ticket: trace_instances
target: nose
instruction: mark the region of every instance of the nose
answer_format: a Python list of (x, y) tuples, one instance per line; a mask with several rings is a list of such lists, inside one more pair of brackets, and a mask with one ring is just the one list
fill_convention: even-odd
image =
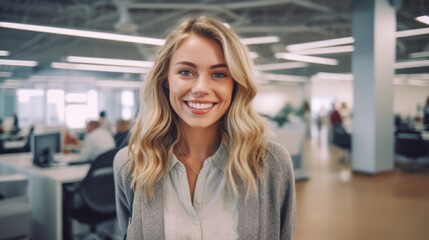
[(210, 89), (209, 82), (210, 78), (209, 77), (202, 74), (195, 80), (193, 87), (192, 85), (192, 87), (191, 91), (193, 95), (198, 96), (200, 96), (208, 94)]

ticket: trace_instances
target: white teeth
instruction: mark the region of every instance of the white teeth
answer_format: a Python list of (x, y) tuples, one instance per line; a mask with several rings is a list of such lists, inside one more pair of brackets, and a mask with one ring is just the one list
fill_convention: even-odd
[(212, 107), (213, 107), (214, 103), (198, 103), (188, 102), (188, 104), (191, 108), (198, 109), (208, 109)]

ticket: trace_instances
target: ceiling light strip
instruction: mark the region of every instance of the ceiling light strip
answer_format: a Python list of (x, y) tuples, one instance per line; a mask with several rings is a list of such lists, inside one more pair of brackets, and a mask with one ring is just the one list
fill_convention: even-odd
[(0, 22), (0, 27), (15, 29), (23, 30), (40, 32), (56, 34), (72, 36), (91, 38), (119, 41), (136, 43), (154, 45), (164, 45), (165, 40), (161, 39), (144, 37), (127, 35), (109, 33), (92, 31), (81, 30), (64, 28), (43, 26), (37, 25), (25, 24), (6, 22)]
[(310, 64), (302, 62), (301, 62), (286, 62), (282, 63), (278, 63), (268, 64), (259, 65), (255, 66), (257, 70), (262, 71), (277, 70), (288, 69), (301, 68), (306, 67)]
[(93, 71), (112, 72), (133, 73), (139, 74), (146, 73), (150, 70), (148, 68), (126, 67), (122, 66), (100, 65), (83, 64), (69, 63), (54, 62), (50, 64), (52, 68), (61, 69), (81, 70), (88, 71)]
[(429, 25), (429, 16), (425, 15), (417, 17), (414, 19), (420, 22), (428, 25)]
[(18, 60), (4, 59), (0, 59), (0, 65), (18, 66), (29, 67), (34, 67), (38, 65), (39, 64), (35, 61), (25, 60)]
[(335, 59), (318, 57), (302, 55), (287, 53), (276, 53), (275, 56), (276, 58), (280, 58), (288, 60), (296, 61), (313, 63), (327, 65), (338, 65), (338, 60)]
[(9, 54), (9, 51), (0, 50), (0, 56), (9, 56), (10, 52)]
[[(319, 41), (307, 42), (305, 43), (293, 44), (286, 46), (286, 50), (292, 52), (300, 50), (309, 49), (319, 48), (333, 46), (341, 45), (350, 44), (354, 42), (354, 38), (352, 37), (345, 37), (341, 38), (338, 38)], [(429, 28), (418, 28), (420, 29), (415, 29), (399, 31), (395, 34), (397, 38), (408, 37), (412, 36), (429, 34)]]
[(354, 51), (354, 47), (351, 45), (345, 45), (343, 46), (338, 46), (330, 47), (318, 48), (303, 50), (293, 51), (292, 53), (296, 54), (305, 55), (314, 55), (333, 54), (344, 53), (348, 52), (352, 52)]
[(348, 81), (352, 81), (354, 77), (352, 73), (336, 73), (322, 72), (318, 72), (315, 76), (317, 79), (330, 80)]
[(153, 62), (149, 61), (145, 61), (129, 60), (122, 59), (102, 58), (84, 57), (76, 56), (68, 56), (65, 61), (76, 63), (97, 64), (108, 65), (123, 66), (134, 67), (138, 67), (149, 68), (153, 66)]
[(405, 30), (396, 32), (396, 37), (398, 38), (414, 36), (418, 35), (422, 35), (429, 34), (429, 28), (421, 28), (417, 29)]
[(303, 76), (290, 75), (280, 74), (261, 74), (261, 77), (266, 80), (275, 81), (292, 82), (296, 82), (298, 83), (303, 82), (307, 82), (308, 78)]
[(429, 66), (429, 60), (422, 60), (420, 61), (410, 61), (398, 62), (394, 64), (394, 68), (397, 69), (414, 68), (420, 67), (424, 67)]
[(259, 37), (247, 38), (243, 38), (241, 39), (242, 43), (246, 44), (247, 45), (266, 44), (269, 43), (275, 43), (280, 41), (280, 38), (276, 36), (267, 36), (263, 37)]
[[(137, 43), (142, 44), (157, 45), (159, 46), (164, 44), (166, 40), (162, 39), (145, 37), (102, 32), (73, 29), (65, 28), (44, 26), (38, 25), (7, 22), (0, 22), (0, 27), (6, 28), (23, 30), (56, 34), (72, 36), (81, 37), (100, 39), (117, 41)], [(248, 45), (261, 44), (280, 42), (280, 38), (276, 36), (265, 36), (261, 37), (245, 38), (241, 39), (243, 43)]]
[(354, 38), (352, 37), (342, 37), (344, 38), (339, 38), (326, 40), (310, 42), (297, 44), (293, 44), (286, 46), (286, 50), (290, 51), (290, 52), (307, 49), (319, 48), (333, 46), (339, 45), (350, 44), (354, 42)]

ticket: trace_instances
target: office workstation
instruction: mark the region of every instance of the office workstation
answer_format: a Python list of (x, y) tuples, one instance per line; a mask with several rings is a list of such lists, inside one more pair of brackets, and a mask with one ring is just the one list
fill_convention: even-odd
[(2, 155), (0, 160), (1, 172), (3, 174), (22, 173), (28, 177), (28, 200), (32, 209), (31, 239), (62, 239), (63, 219), (63, 184), (79, 182), (85, 177), (89, 168), (89, 164), (83, 165), (42, 168), (33, 164), (31, 153), (18, 153), (12, 154)]
[[(84, 186), (82, 181), (89, 178), (90, 173), (97, 174), (98, 178), (103, 174), (90, 170), (100, 164), (96, 162), (104, 162), (96, 168), (103, 169), (105, 175), (110, 176), (113, 182), (112, 164), (114, 155), (118, 149), (113, 147), (106, 151), (109, 155), (103, 154), (104, 152), (92, 160), (82, 159), (79, 151), (74, 148), (72, 152), (65, 148), (64, 139), (61, 133), (57, 131), (52, 132), (47, 132), (36, 132), (31, 137), (31, 147), (29, 151), (1, 154), (0, 161), (0, 171), (1, 175), (22, 174), (28, 177), (27, 195), (29, 203), (32, 209), (30, 225), (31, 229), (29, 236), (33, 239), (73, 239), (72, 236), (77, 234), (82, 231), (87, 231), (88, 227), (84, 228), (73, 220), (72, 217), (74, 206), (74, 196), (70, 195), (71, 190), (66, 193), (66, 188), (71, 189), (78, 193), (80, 187)], [(113, 183), (108, 183), (104, 177), (103, 185), (110, 186), (110, 191), (112, 197), (113, 195)], [(96, 195), (102, 187), (90, 190)], [(112, 200), (110, 205), (114, 206), (114, 201)], [(85, 223), (85, 219), (78, 219)], [(103, 195), (102, 198), (106, 198), (109, 196)], [(68, 207), (67, 211), (64, 210)]]
[[(428, 0), (396, 1), (381, 0), (369, 1), (257, 1), (226, 0), (219, 3), (203, 1), (177, 1), (176, 5), (165, 1), (124, 1), (64, 2), (32, 0), (25, 3), (0, 3), (0, 128), (4, 129), (0, 136), (0, 174), (5, 175), (20, 173), (28, 178), (28, 202), (32, 209), (30, 239), (67, 239), (73, 233), (77, 239), (90, 231), (70, 218), (64, 220), (64, 187), (81, 182), (88, 174), (91, 163), (81, 163), (80, 155), (88, 121), (100, 119), (100, 112), (105, 111), (116, 149), (123, 147), (138, 111), (141, 86), (152, 63), (153, 52), (164, 41), (164, 32), (183, 16), (207, 11), (222, 18), (238, 32), (252, 53), (258, 90), (253, 107), (264, 117), (273, 134), (271, 139), (286, 147), (293, 161), (298, 201), (297, 239), (400, 239), (395, 237), (426, 239), (423, 221), (428, 215), (426, 188), (429, 165), (429, 137), (424, 115), (429, 94), (428, 60), (429, 25), (415, 19), (429, 10)], [(384, 229), (383, 220), (373, 216), (369, 208), (378, 209), (387, 218), (398, 218), (377, 199), (382, 199), (398, 210), (403, 218), (413, 222), (414, 227), (402, 221), (385, 223), (395, 226), (388, 234)], [(337, 108), (341, 116), (341, 136), (337, 136), (329, 116)], [(369, 227), (365, 220), (372, 218), (380, 220)], [(58, 31), (71, 29), (78, 31), (70, 35)], [(97, 33), (115, 33), (106, 39)], [(22, 60), (19, 66), (4, 60)], [(319, 226), (313, 235), (307, 231), (313, 226)], [(368, 203), (368, 208), (360, 206), (357, 201)], [(411, 217), (411, 210), (423, 214)], [(53, 139), (60, 136), (61, 147)], [(49, 147), (38, 147), (45, 140)], [(42, 27), (56, 27), (47, 32)], [(20, 120), (15, 127), (15, 116)], [(132, 39), (123, 42), (122, 37)]]

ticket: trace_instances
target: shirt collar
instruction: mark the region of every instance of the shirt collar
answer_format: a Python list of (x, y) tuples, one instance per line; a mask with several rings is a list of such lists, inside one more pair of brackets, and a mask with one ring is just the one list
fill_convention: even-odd
[[(223, 143), (221, 143), (219, 147), (215, 153), (210, 157), (206, 160), (211, 159), (221, 171), (224, 171), (225, 168), (227, 163), (228, 157), (228, 151), (226, 147), (225, 147)], [(167, 166), (168, 172), (172, 170), (173, 168), (179, 161), (174, 153), (172, 153), (169, 157), (168, 164), (168, 168)]]

